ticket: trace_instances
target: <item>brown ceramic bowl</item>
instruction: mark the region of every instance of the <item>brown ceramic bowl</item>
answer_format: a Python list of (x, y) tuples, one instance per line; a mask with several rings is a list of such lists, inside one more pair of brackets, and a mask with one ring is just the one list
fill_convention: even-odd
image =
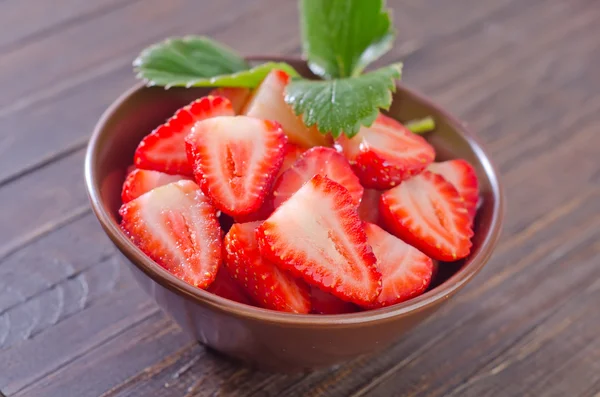
[[(120, 231), (118, 214), (121, 187), (127, 167), (131, 163), (134, 151), (142, 137), (187, 103), (208, 93), (208, 89), (175, 89), (149, 88), (138, 85), (117, 99), (100, 119), (90, 140), (85, 165), (86, 185), (93, 209), (106, 233), (122, 253), (139, 283), (176, 322), (200, 342), (222, 353), (264, 368), (281, 371), (295, 371), (331, 365), (365, 354), (381, 351), (398, 340), (402, 334), (428, 317), (470, 281), (489, 259), (500, 233), (503, 214), (503, 198), (498, 176), (488, 157), (477, 141), (460, 122), (426, 99), (402, 86), (398, 87), (390, 114), (401, 121), (431, 115), (436, 119), (437, 129), (426, 137), (437, 149), (438, 159), (465, 158), (475, 166), (480, 180), (482, 203), (477, 215), (471, 255), (461, 262), (441, 265), (436, 285), (426, 293), (412, 300), (386, 308), (343, 315), (300, 315), (273, 311), (249, 306), (228, 300), (189, 285), (169, 273), (146, 256)], [(311, 76), (305, 63), (297, 59), (275, 59), (290, 62), (302, 75)], [(253, 61), (264, 60), (268, 57), (255, 57)]]

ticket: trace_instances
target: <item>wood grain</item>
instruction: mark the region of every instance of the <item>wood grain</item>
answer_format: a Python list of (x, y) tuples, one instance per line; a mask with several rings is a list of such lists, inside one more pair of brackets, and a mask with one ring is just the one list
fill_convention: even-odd
[(130, 68), (131, 58), (146, 45), (171, 34), (206, 33), (245, 53), (300, 53), (295, 1), (262, 0), (258, 1), (59, 0), (55, 2), (0, 0), (0, 85), (0, 252), (0, 391), (9, 396), (200, 396), (209, 395), (232, 396), (598, 396), (600, 392), (600, 344), (597, 302), (600, 298), (600, 163), (597, 158), (600, 145), (600, 81), (596, 67), (600, 62), (600, 9), (593, 1), (499, 0), (398, 0), (390, 1), (400, 36), (394, 49), (379, 62), (405, 61), (405, 83), (427, 94), (469, 123), (485, 142), (503, 175), (508, 205), (503, 238), (493, 258), (473, 283), (438, 313), (382, 355), (361, 358), (336, 367), (310, 373), (290, 375), (257, 372), (235, 365), (189, 340), (135, 285), (88, 208), (82, 177), (83, 149), (94, 123), (106, 106), (134, 81)]

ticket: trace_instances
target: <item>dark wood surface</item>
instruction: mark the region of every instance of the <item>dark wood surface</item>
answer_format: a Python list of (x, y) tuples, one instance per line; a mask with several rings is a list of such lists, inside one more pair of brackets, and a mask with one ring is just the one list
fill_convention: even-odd
[(195, 344), (178, 329), (134, 283), (91, 213), (83, 187), (82, 164), (84, 149), (94, 123), (112, 100), (134, 83), (130, 60), (145, 46), (168, 35), (199, 33), (210, 35), (245, 53), (298, 54), (300, 50), (295, 1), (271, 0), (0, 0), (0, 323), (0, 390), (8, 396), (467, 396), (600, 396), (600, 22), (600, 4), (594, 0), (390, 0), (399, 34), (396, 46), (383, 61), (405, 61), (404, 81), (454, 112), (479, 134), (502, 173), (508, 202), (504, 233), (493, 259), (474, 281), (448, 305), (382, 355), (363, 358), (328, 370), (296, 375), (265, 374), (237, 366)]

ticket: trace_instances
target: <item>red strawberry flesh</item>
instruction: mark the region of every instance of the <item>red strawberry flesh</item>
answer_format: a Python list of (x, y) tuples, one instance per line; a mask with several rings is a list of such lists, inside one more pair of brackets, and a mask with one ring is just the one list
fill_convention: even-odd
[(181, 175), (172, 175), (156, 171), (149, 170), (135, 169), (128, 174), (124, 182), (121, 195), (122, 203), (126, 203), (157, 187), (159, 187), (170, 183), (189, 178)]
[(217, 96), (226, 98), (230, 101), (235, 114), (240, 114), (243, 108), (247, 102), (251, 94), (250, 89), (241, 87), (221, 87), (213, 90), (208, 94), (211, 96)]
[(318, 288), (313, 286), (311, 289), (311, 312), (315, 314), (337, 314), (352, 313), (357, 311), (357, 307), (353, 304), (342, 300), (326, 292), (322, 291)]
[(378, 190), (370, 189), (365, 189), (362, 198), (358, 211), (360, 217), (363, 221), (373, 223), (379, 224), (380, 220), (379, 205), (380, 198), (383, 192)]
[(475, 169), (466, 160), (460, 159), (446, 161), (430, 164), (427, 169), (432, 172), (441, 175), (457, 189), (460, 195), (464, 200), (466, 208), (472, 220), (475, 217), (479, 195), (478, 181)]
[(148, 256), (180, 279), (196, 287), (205, 288), (211, 284), (216, 276), (222, 258), (221, 243), (221, 232), (215, 210), (194, 181), (183, 180), (159, 187), (123, 205), (119, 211), (122, 218), (121, 227), (133, 242)]
[(253, 304), (252, 302), (244, 291), (233, 279), (229, 274), (226, 266), (221, 266), (214, 281), (207, 289), (207, 291), (224, 298), (249, 305)]
[(311, 284), (344, 300), (360, 304), (368, 304), (376, 298), (381, 288), (381, 276), (375, 265), (376, 259), (367, 243), (366, 236), (353, 199), (348, 190), (341, 185), (321, 175), (316, 175), (278, 208), (257, 230), (257, 236), (263, 256)]

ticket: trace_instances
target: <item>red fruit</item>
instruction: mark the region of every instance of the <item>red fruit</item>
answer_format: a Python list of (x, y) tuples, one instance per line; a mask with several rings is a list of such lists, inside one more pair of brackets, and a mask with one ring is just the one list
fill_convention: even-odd
[(365, 189), (362, 198), (358, 211), (360, 217), (363, 221), (373, 223), (379, 223), (380, 221), (379, 204), (380, 198), (383, 192), (378, 190), (370, 189)]
[(353, 199), (345, 187), (325, 177), (317, 174), (291, 197), (277, 208), (267, 220), (259, 226), (256, 233), (262, 255), (284, 269), (327, 292), (331, 293), (341, 299), (359, 304), (368, 304), (376, 298), (381, 288), (381, 276), (376, 267), (376, 259), (367, 243), (366, 236)]
[(228, 272), (226, 266), (221, 266), (214, 281), (207, 289), (207, 291), (224, 298), (249, 305), (252, 305), (252, 302), (241, 287), (235, 282)]
[(360, 204), (362, 196), (364, 190), (356, 176), (353, 172), (347, 160), (340, 154), (331, 148), (319, 147), (313, 147), (302, 154), (292, 167), (283, 173), (277, 180), (274, 186), (273, 193), (275, 208), (291, 196), (305, 183), (311, 179), (314, 175), (319, 174), (328, 178), (342, 185), (349, 191), (356, 206)]
[(208, 96), (199, 99), (180, 109), (165, 123), (154, 130), (141, 141), (134, 155), (134, 163), (137, 168), (154, 170), (171, 174), (193, 175), (192, 165), (188, 161), (186, 152), (185, 139), (196, 122), (208, 118), (220, 116), (233, 116), (234, 112), (228, 98)]
[(132, 164), (128, 166), (126, 170), (126, 176), (130, 174), (131, 173), (136, 170), (136, 169), (135, 165)]
[(311, 289), (311, 312), (317, 314), (337, 314), (352, 313), (357, 311), (357, 307), (353, 304), (342, 300), (329, 293), (320, 290), (320, 289), (313, 286)]
[(420, 251), (373, 224), (367, 222), (365, 229), (369, 242), (377, 259), (377, 266), (382, 274), (383, 289), (375, 302), (368, 307), (383, 307), (402, 302), (422, 294), (428, 287), (431, 281), (433, 272), (433, 264), (431, 259)]
[(284, 172), (292, 166), (300, 157), (304, 153), (306, 149), (294, 144), (288, 143), (286, 146), (286, 150), (283, 163), (279, 172), (277, 176), (281, 175)]
[(188, 155), (193, 164), (195, 177), (202, 189), (218, 209), (232, 216), (247, 215), (259, 209), (272, 186), (273, 181), (282, 164), (285, 151), (286, 138), (278, 123), (246, 116), (212, 118), (201, 121), (194, 126), (193, 131), (186, 139)]
[(354, 171), (364, 187), (384, 190), (395, 186), (404, 180), (423, 171), (434, 159), (435, 152), (432, 146), (422, 137), (411, 132), (398, 122), (390, 117), (380, 114), (370, 127), (362, 127), (357, 135), (350, 139), (342, 135), (337, 141), (337, 144), (353, 166)]
[(121, 206), (119, 212), (122, 218), (121, 227), (133, 242), (148, 256), (180, 279), (196, 287), (205, 288), (211, 284), (216, 276), (222, 258), (221, 243), (221, 232), (215, 210), (194, 181), (183, 180), (159, 187)]
[(208, 94), (211, 96), (218, 96), (226, 98), (231, 102), (235, 114), (240, 114), (244, 106), (247, 102), (249, 98), (251, 93), (250, 89), (246, 88), (238, 87), (221, 87), (213, 90)]
[(479, 195), (478, 181), (475, 169), (466, 160), (460, 159), (430, 164), (427, 169), (432, 172), (440, 175), (454, 186), (464, 200), (466, 208), (472, 220), (475, 217)]
[(470, 239), (473, 234), (470, 217), (457, 190), (441, 176), (425, 170), (420, 174), (403, 182), (398, 186), (382, 194), (380, 202), (380, 210), (382, 218), (388, 229), (401, 239), (415, 247), (433, 259), (444, 261), (454, 261), (465, 257), (469, 254), (471, 245)]
[(306, 147), (330, 145), (330, 139), (326, 136), (320, 133), (314, 126), (310, 128), (305, 126), (300, 116), (297, 116), (289, 105), (284, 101), (285, 93), (285, 88), (290, 81), (290, 77), (286, 72), (279, 70), (272, 70), (265, 78), (262, 82), (259, 87), (257, 87), (242, 113), (246, 115), (267, 120), (273, 120), (279, 122), (282, 126), (291, 143), (297, 144)]
[(225, 265), (234, 279), (246, 292), (252, 296), (254, 301), (262, 307), (275, 310), (299, 313), (308, 313), (310, 309), (309, 287), (303, 282), (294, 278), (289, 274), (281, 270), (271, 262), (261, 257), (255, 235), (255, 231), (260, 222), (241, 224), (234, 224), (224, 239), (225, 249)]
[(184, 179), (188, 179), (190, 178), (180, 175), (172, 175), (156, 171), (148, 170), (136, 169), (127, 175), (123, 185), (121, 197), (122, 199), (122, 203), (126, 203), (155, 188), (161, 186)]
[(274, 209), (273, 199), (271, 195), (265, 198), (263, 203), (259, 209), (251, 213), (244, 215), (239, 215), (234, 218), (236, 223), (245, 223), (258, 221), (262, 221), (266, 219), (271, 215)]

